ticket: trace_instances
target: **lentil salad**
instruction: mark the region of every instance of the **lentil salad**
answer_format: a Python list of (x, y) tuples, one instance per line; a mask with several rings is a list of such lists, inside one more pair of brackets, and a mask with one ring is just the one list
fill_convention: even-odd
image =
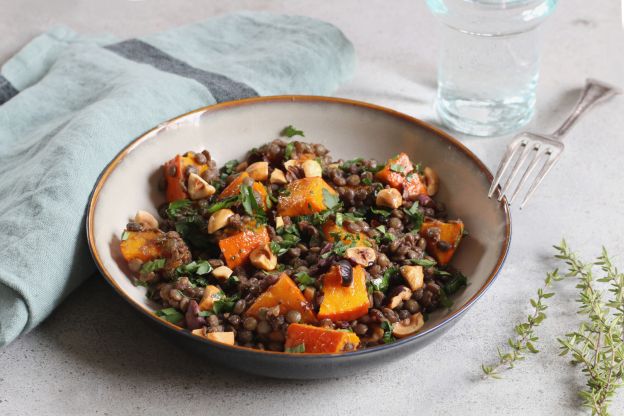
[(289, 125), (280, 138), (249, 151), (244, 161), (231, 160), (219, 168), (207, 150), (177, 155), (163, 165), (160, 188), (168, 201), (158, 209), (160, 219), (140, 210), (122, 233), (120, 248), (135, 284), (147, 287), (147, 296), (163, 307), (155, 314), (199, 336), (223, 343), (257, 349), (303, 353), (336, 353), (376, 346), (418, 333), (431, 311), (450, 306), (449, 297), (467, 284), (466, 276), (449, 265), (464, 233), (462, 220), (449, 220), (444, 205), (434, 199), (440, 179), (434, 170), (412, 162), (404, 152), (379, 165), (374, 159), (333, 160), (325, 146), (292, 139), (305, 134)]

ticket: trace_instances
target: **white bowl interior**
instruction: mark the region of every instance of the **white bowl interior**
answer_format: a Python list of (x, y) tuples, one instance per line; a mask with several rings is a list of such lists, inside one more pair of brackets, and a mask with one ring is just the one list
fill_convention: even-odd
[(276, 138), (283, 127), (291, 124), (305, 132), (305, 141), (325, 144), (335, 158), (349, 159), (359, 157), (372, 158), (383, 161), (401, 151), (407, 152), (413, 161), (419, 161), (437, 171), (441, 179), (440, 191), (436, 198), (445, 203), (451, 216), (463, 219), (469, 234), (462, 242), (452, 263), (470, 278), (468, 287), (454, 297), (452, 308), (432, 314), (424, 329), (437, 325), (447, 315), (460, 308), (477, 293), (496, 268), (506, 248), (506, 215), (503, 205), (486, 197), (490, 182), (476, 162), (449, 142), (440, 138), (435, 132), (399, 116), (371, 108), (341, 102), (300, 100), (257, 101), (210, 110), (203, 110), (161, 125), (134, 144), (116, 166), (102, 186), (93, 213), (91, 232), (95, 250), (103, 267), (116, 284), (132, 301), (148, 311), (153, 311), (156, 306), (145, 297), (145, 288), (135, 287), (127, 277), (128, 272), (119, 250), (119, 237), (126, 224), (139, 208), (157, 214), (156, 207), (165, 200), (156, 187), (162, 163), (179, 153), (207, 149), (220, 165), (231, 159), (243, 158), (247, 150)]

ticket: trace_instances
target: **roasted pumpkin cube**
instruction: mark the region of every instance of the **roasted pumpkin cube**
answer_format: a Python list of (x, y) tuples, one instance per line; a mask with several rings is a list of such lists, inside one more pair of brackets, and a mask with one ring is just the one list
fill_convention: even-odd
[(312, 306), (308, 303), (300, 290), (291, 278), (287, 274), (283, 273), (279, 278), (277, 282), (270, 287), (258, 297), (254, 303), (246, 310), (246, 315), (257, 317), (261, 308), (271, 308), (279, 305), (281, 315), (285, 314), (290, 310), (295, 310), (301, 313), (302, 321), (307, 323), (316, 321)]
[(178, 155), (163, 165), (163, 173), (166, 180), (166, 197), (168, 202), (171, 202), (189, 198), (187, 190), (186, 183), (188, 176), (186, 172), (188, 167), (193, 166), (200, 175), (208, 169), (207, 164), (200, 164), (196, 162), (193, 152), (187, 152), (184, 156)]
[(377, 172), (376, 177), (382, 182), (390, 186), (399, 190), (402, 190), (403, 184), (407, 175), (414, 170), (408, 155), (402, 152), (395, 157), (388, 160), (384, 168)]
[(444, 222), (434, 219), (427, 218), (423, 223), (420, 230), (420, 234), (427, 242), (427, 250), (436, 260), (441, 265), (445, 265), (450, 262), (462, 238), (464, 230), (464, 225), (461, 220)]
[(285, 195), (279, 197), (277, 210), (280, 216), (293, 216), (308, 215), (324, 211), (329, 208), (326, 195), (333, 197), (337, 197), (337, 192), (320, 177), (311, 177), (296, 180), (287, 185)]
[(266, 227), (262, 226), (250, 226), (250, 227), (230, 236), (224, 238), (219, 241), (219, 246), (229, 268), (233, 269), (246, 263), (251, 252), (258, 247), (269, 243), (270, 239)]
[(371, 245), (370, 240), (367, 235), (361, 232), (357, 234), (351, 233), (341, 226), (339, 226), (332, 221), (327, 221), (322, 225), (322, 230), (326, 240), (333, 243), (336, 239), (335, 237), (339, 236), (339, 240), (348, 245), (354, 244), (357, 247), (370, 247)]
[(323, 277), (323, 298), (318, 315), (319, 320), (327, 318), (333, 321), (347, 321), (354, 320), (364, 315), (368, 312), (369, 304), (368, 292), (367, 292), (364, 269), (360, 266), (356, 266), (352, 268), (353, 280), (350, 286), (342, 286), (342, 278), (338, 266), (334, 265), (330, 269)]
[(350, 350), (355, 350), (361, 341), (355, 333), (324, 328), (303, 324), (291, 324), (288, 328), (286, 337), (285, 346), (286, 349), (296, 349), (302, 346), (302, 352), (307, 353), (336, 353), (344, 351), (347, 344), (351, 344)]
[(120, 246), (122, 255), (127, 262), (135, 259), (144, 262), (150, 261), (162, 257), (162, 246), (161, 242), (164, 236), (163, 232), (159, 230), (150, 230), (146, 231), (125, 231), (125, 240), (121, 241)]
[[(219, 195), (218, 199), (221, 200), (233, 196), (240, 194), (240, 188), (243, 183), (245, 179), (250, 177), (247, 172), (243, 172), (233, 179), (233, 180)], [(251, 186), (254, 193), (257, 197), (261, 206), (265, 209), (267, 208), (267, 199), (268, 193), (265, 186), (261, 182), (255, 181)]]

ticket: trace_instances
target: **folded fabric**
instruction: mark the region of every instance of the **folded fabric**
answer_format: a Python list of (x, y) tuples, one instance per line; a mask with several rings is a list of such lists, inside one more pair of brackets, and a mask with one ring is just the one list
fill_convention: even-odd
[(110, 36), (92, 37), (81, 36), (65, 28), (57, 28), (37, 37), (2, 67), (0, 78), (0, 346), (5, 345), (46, 318), (64, 297), (94, 271), (84, 235), (84, 213), (89, 194), (101, 170), (129, 141), (160, 122), (196, 108), (220, 102), (259, 95), (298, 94), (328, 95), (353, 72), (355, 58), (352, 46), (339, 30), (329, 24), (305, 17), (245, 12), (216, 17), (206, 21), (143, 38), (119, 41)]

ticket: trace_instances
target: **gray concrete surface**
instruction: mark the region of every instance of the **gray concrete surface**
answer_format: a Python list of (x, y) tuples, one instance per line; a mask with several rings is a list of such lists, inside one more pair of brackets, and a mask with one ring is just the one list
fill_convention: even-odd
[[(0, 352), (0, 414), (5, 415), (259, 415), (360, 415), (379, 414), (410, 415), (581, 415), (576, 391), (584, 385), (578, 371), (557, 355), (556, 337), (576, 325), (573, 282), (560, 284), (548, 319), (540, 330), (542, 353), (527, 360), (499, 381), (480, 381), (480, 363), (493, 359), (496, 347), (511, 335), (512, 324), (527, 314), (527, 299), (553, 266), (551, 246), (565, 236), (573, 247), (588, 256), (597, 254), (602, 243), (614, 253), (623, 252), (624, 175), (621, 166), (624, 159), (624, 98), (619, 98), (588, 116), (568, 137), (566, 154), (527, 209), (514, 212), (514, 235), (509, 259), (497, 283), (443, 339), (416, 354), (380, 370), (345, 379), (303, 382), (280, 381), (249, 377), (213, 367), (166, 341), (149, 327), (96, 275), (68, 298), (45, 323)], [(147, 0), (143, 1), (33, 0), (0, 0), (0, 62), (7, 58), (34, 35), (55, 24), (65, 24), (81, 32), (111, 32), (122, 38), (165, 29), (234, 9), (258, 9), (303, 14), (325, 19), (340, 26), (356, 45), (360, 62), (357, 74), (337, 95), (375, 102), (430, 120), (435, 83), (436, 28), (422, 1), (253, 1)], [(570, 109), (586, 76), (593, 76), (624, 86), (624, 38), (619, 1), (587, 2), (583, 0), (565, 0), (550, 21), (539, 88), (538, 113), (530, 128), (539, 131), (552, 131)], [(465, 138), (465, 143), (494, 168), (509, 138), (485, 139)], [(613, 414), (624, 414), (624, 400), (620, 396), (613, 405)]]

